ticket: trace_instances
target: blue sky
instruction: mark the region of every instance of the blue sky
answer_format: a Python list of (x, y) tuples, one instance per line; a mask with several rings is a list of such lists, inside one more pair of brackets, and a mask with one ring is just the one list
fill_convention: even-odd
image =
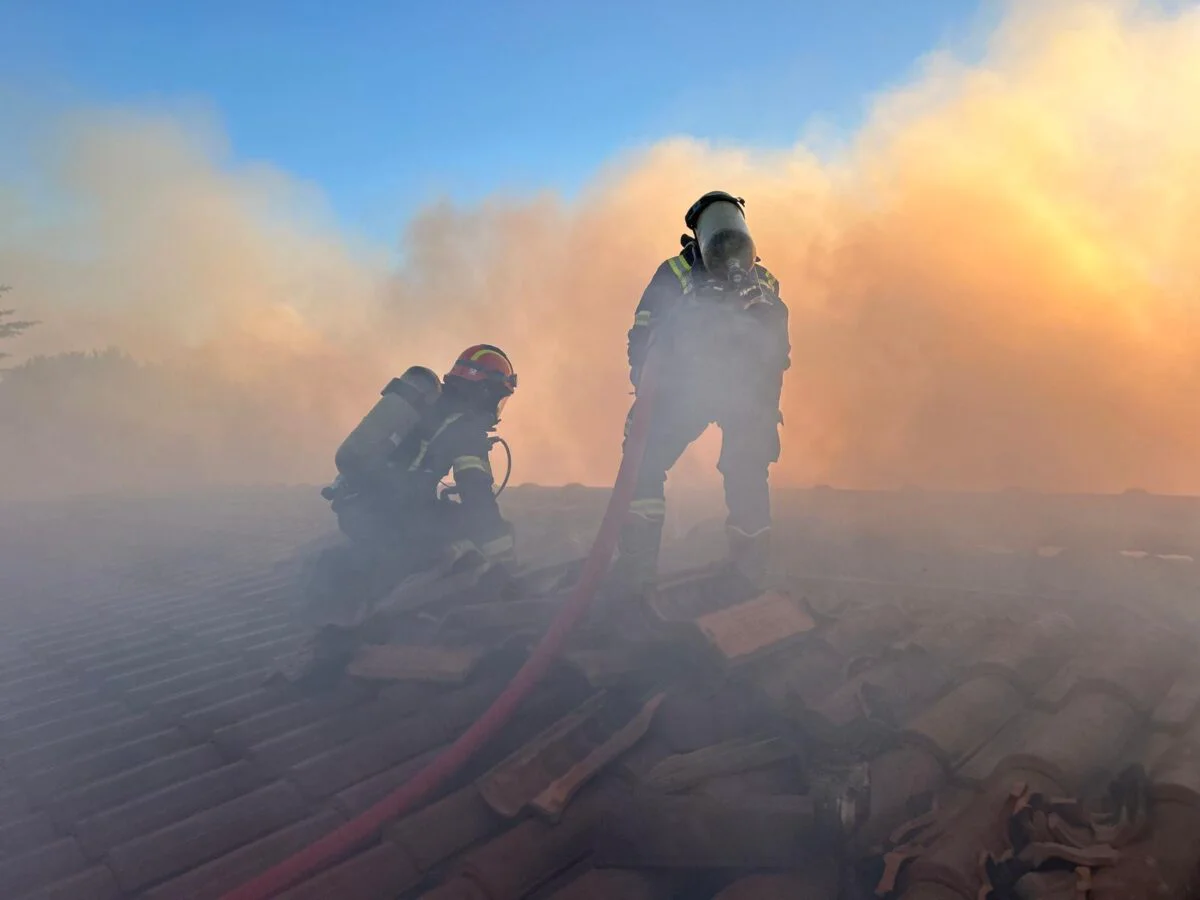
[(264, 160), (323, 188), (343, 225), (358, 232), (392, 238), (415, 207), (439, 195), (469, 202), (490, 192), (548, 188), (571, 192), (614, 155), (678, 134), (765, 147), (790, 146), (814, 117), (846, 130), (854, 127), (873, 93), (906, 78), (921, 55), (947, 41), (958, 42), (975, 31), (993, 8), (970, 0), (738, 0), (669, 0), (582, 2), (575, 0), (436, 0), (419, 3), (379, 0), (0, 0), (0, 101), (37, 110), (106, 105), (164, 111), (203, 108), (213, 112), (227, 132), (234, 161)]

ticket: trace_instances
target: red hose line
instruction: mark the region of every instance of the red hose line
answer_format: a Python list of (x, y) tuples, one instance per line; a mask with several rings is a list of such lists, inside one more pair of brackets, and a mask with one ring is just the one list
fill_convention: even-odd
[(577, 582), (567, 600), (536, 648), (496, 700), (453, 744), (405, 784), (366, 811), (289, 858), (223, 896), (222, 900), (266, 900), (284, 891), (376, 835), (389, 822), (410, 811), (463, 767), (507, 722), (544, 675), (563, 648), (570, 633), (586, 613), (602, 581), (615, 550), (624, 515), (633, 497), (638, 472), (645, 449), (651, 412), (652, 366), (645, 366), (618, 474), (598, 533)]

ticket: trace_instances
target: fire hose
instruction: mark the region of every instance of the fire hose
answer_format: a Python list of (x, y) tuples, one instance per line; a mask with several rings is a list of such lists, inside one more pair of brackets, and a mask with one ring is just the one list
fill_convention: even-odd
[(578, 578), (564, 605), (526, 661), (494, 702), (456, 741), (401, 787), (373, 806), (304, 849), (225, 895), (222, 900), (266, 900), (284, 891), (373, 838), (389, 822), (411, 811), (459, 771), (510, 720), (521, 704), (547, 672), (563, 648), (570, 633), (587, 613), (614, 554), (624, 514), (633, 498), (637, 476), (646, 445), (653, 395), (653, 359), (649, 360), (642, 373), (638, 395), (634, 403), (620, 467), (597, 535)]

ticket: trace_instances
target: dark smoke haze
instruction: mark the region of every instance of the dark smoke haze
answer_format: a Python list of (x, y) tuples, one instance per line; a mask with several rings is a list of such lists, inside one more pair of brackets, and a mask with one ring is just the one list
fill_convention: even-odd
[[(615, 471), (628, 392), (623, 339), (640, 292), (659, 261), (676, 251), (682, 211), (699, 192), (718, 187), (742, 194), (764, 261), (780, 279), (791, 310), (794, 364), (785, 388), (784, 456), (774, 475), (778, 483), (973, 488), (1200, 491), (1200, 344), (1195, 340), (1200, 272), (1200, 13), (1130, 2), (1016, 4), (994, 34), (980, 63), (932, 54), (911, 83), (877, 98), (861, 130), (833, 158), (819, 158), (801, 145), (786, 153), (716, 150), (681, 138), (615, 163), (570, 204), (553, 196), (424, 209), (402, 237), (403, 266), (337, 230), (313, 189), (267, 167), (231, 166), (213, 130), (154, 116), (106, 111), (75, 114), (62, 121), (35, 177), (0, 185), (0, 281), (15, 286), (4, 303), (45, 323), (6, 349), (28, 355), (118, 347), (133, 357), (47, 361), (12, 374), (0, 386), (0, 492), (6, 495), (237, 482), (321, 481), (332, 475), (332, 450), (389, 378), (412, 363), (445, 370), (459, 348), (482, 340), (507, 348), (523, 380), (502, 427), (517, 449), (516, 481), (607, 483)], [(685, 471), (708, 472), (714, 453), (709, 439)]]

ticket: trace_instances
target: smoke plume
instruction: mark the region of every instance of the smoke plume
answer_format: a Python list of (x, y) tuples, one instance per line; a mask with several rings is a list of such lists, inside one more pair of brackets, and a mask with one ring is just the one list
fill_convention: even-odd
[[(1200, 491), (1200, 430), (1193, 422), (1200, 382), (1196, 284), (1200, 284), (1200, 11), (1126, 2), (1015, 3), (978, 61), (931, 53), (911, 82), (876, 97), (863, 125), (835, 155), (714, 148), (681, 137), (612, 163), (575, 199), (497, 197), (476, 206), (437, 205), (416, 215), (401, 238), (403, 264), (339, 231), (315, 190), (269, 168), (231, 165), (216, 129), (134, 113), (93, 112), (64, 120), (35, 178), (0, 187), (0, 281), (14, 285), (9, 304), (44, 323), (9, 349), (23, 353), (119, 347), (137, 361), (96, 365), (97, 377), (67, 377), (60, 371), (17, 371), (1, 387), (0, 488), (6, 492), (241, 481), (315, 481), (330, 477), (333, 449), (390, 377), (412, 363), (444, 370), (461, 347), (484, 340), (508, 349), (523, 383), (501, 427), (517, 449), (516, 481), (607, 483), (615, 472), (629, 391), (623, 341), (641, 291), (659, 262), (676, 251), (683, 209), (701, 192), (719, 187), (742, 195), (764, 263), (778, 276), (792, 313), (793, 367), (784, 386), (784, 455), (774, 474), (777, 483), (984, 489), (1014, 485), (1040, 489)], [(710, 470), (713, 437), (680, 470), (688, 478)], [(799, 132), (807, 111), (771, 109), (770, 116), (794, 115)]]

